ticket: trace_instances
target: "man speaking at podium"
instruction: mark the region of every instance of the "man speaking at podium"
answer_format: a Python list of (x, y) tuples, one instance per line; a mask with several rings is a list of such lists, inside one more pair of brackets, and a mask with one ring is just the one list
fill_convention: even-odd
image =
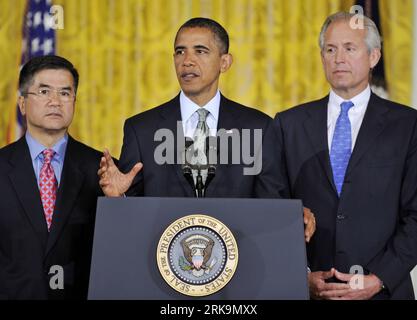
[[(124, 140), (119, 165), (121, 173), (114, 164), (108, 151), (104, 152), (99, 171), (100, 184), (106, 196), (149, 196), (172, 197), (192, 197), (196, 196), (238, 198), (281, 198), (285, 185), (281, 172), (281, 162), (275, 157), (277, 153), (272, 118), (257, 110), (243, 106), (224, 97), (218, 89), (220, 74), (225, 72), (231, 67), (233, 59), (229, 51), (229, 38), (227, 32), (219, 23), (207, 18), (193, 18), (181, 26), (176, 35), (174, 46), (174, 64), (181, 90), (180, 94), (170, 101), (162, 105), (128, 119), (124, 126)], [(315, 220), (310, 210), (304, 209), (307, 242), (315, 230)], [(213, 149), (216, 160), (212, 163), (207, 151), (211, 147), (206, 144), (210, 136), (227, 144), (226, 149), (215, 143)], [(244, 151), (251, 155), (252, 163), (245, 162)], [(172, 159), (175, 155), (177, 161), (160, 162), (160, 158)], [(191, 150), (183, 140), (188, 137), (192, 144)], [(166, 148), (162, 156), (157, 151), (165, 144)], [(235, 161), (236, 155), (243, 155), (241, 161)], [(233, 145), (230, 149), (229, 136)], [(226, 162), (221, 161), (231, 155)], [(173, 138), (169, 140), (170, 131)]]

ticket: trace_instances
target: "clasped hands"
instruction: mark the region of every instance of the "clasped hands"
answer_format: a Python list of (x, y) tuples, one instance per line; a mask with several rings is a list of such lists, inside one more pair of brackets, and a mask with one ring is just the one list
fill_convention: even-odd
[[(308, 275), (310, 294), (313, 299), (324, 300), (366, 300), (371, 298), (382, 289), (381, 280), (374, 274), (367, 275), (342, 273), (333, 268), (329, 271), (324, 271), (310, 272)], [(333, 277), (341, 282), (328, 282)]]

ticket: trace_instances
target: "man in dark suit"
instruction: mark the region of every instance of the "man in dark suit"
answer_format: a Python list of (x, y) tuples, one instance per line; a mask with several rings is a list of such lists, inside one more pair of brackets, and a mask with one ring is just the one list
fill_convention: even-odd
[(0, 299), (85, 299), (87, 295), (95, 213), (97, 197), (102, 194), (96, 173), (99, 167), (101, 153), (75, 140), (67, 134), (67, 130), (73, 118), (78, 80), (78, 73), (71, 63), (65, 59), (57, 56), (46, 56), (32, 59), (21, 69), (19, 83), (19, 107), (27, 122), (27, 131), (24, 137), (0, 150), (0, 265)]
[[(417, 262), (417, 112), (410, 108), (380, 98), (371, 92), (369, 84), (370, 72), (379, 61), (381, 54), (381, 40), (376, 26), (369, 18), (343, 13), (338, 13), (329, 17), (324, 24), (320, 36), (321, 55), (325, 73), (332, 90), (329, 96), (288, 110), (277, 115), (275, 121), (283, 162), (286, 166), (290, 197), (299, 198), (315, 213), (317, 221), (317, 232), (308, 247), (308, 259), (310, 264), (309, 283), (312, 297), (319, 299), (414, 299), (410, 273)], [(359, 22), (364, 24), (362, 28), (353, 28)]]
[[(113, 164), (110, 155), (106, 151), (101, 162), (100, 183), (105, 194), (109, 196), (119, 196), (123, 194), (130, 196), (158, 196), (193, 197), (198, 192), (194, 187), (201, 178), (205, 197), (236, 197), (280, 198), (285, 186), (280, 172), (281, 168), (279, 160), (275, 158), (276, 146), (272, 119), (260, 111), (243, 106), (224, 97), (218, 89), (220, 74), (226, 72), (232, 64), (232, 56), (229, 52), (229, 39), (226, 30), (215, 21), (204, 18), (194, 18), (182, 25), (177, 33), (174, 45), (174, 62), (178, 80), (182, 90), (179, 95), (167, 103), (128, 119), (124, 127), (124, 139), (119, 166), (124, 175)], [(209, 168), (201, 169), (201, 176), (198, 168), (192, 166), (185, 168), (181, 162), (184, 137), (188, 137), (198, 145), (202, 130), (205, 136), (220, 136), (221, 141), (228, 141), (228, 135), (238, 137), (238, 141), (231, 138), (232, 143), (223, 148), (220, 141), (220, 161), (216, 165), (214, 178), (210, 176)], [(245, 149), (251, 151), (254, 161), (249, 164), (240, 158), (232, 163), (233, 154), (227, 163), (221, 162), (226, 153), (241, 155)], [(309, 210), (305, 208), (306, 236), (308, 241), (314, 229), (314, 218)], [(160, 151), (161, 140), (165, 139), (165, 155), (161, 156)], [(173, 134), (171, 140), (167, 133), (164, 139), (158, 136), (164, 132)], [(189, 181), (184, 173), (184, 169), (190, 169)], [(171, 158), (171, 162), (161, 162), (163, 157)], [(261, 133), (260, 139), (256, 139), (256, 130)], [(201, 163), (203, 168), (207, 162), (203, 159)], [(233, 147), (238, 147), (232, 152)]]

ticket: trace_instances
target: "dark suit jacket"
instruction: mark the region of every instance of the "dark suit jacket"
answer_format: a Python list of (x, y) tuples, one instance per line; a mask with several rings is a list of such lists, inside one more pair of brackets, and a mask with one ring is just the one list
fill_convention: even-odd
[[(173, 154), (177, 154), (176, 142), (177, 136), (184, 136), (182, 125), (179, 125), (179, 134), (177, 135), (177, 121), (181, 121), (179, 95), (172, 100), (160, 106), (132, 117), (125, 122), (124, 129), (124, 140), (120, 160), (120, 170), (126, 172), (131, 169), (136, 162), (141, 161), (144, 165), (127, 194), (131, 196), (194, 197), (193, 189), (183, 176), (182, 166), (178, 163), (158, 165), (154, 159), (154, 151), (162, 141), (154, 141), (154, 134), (160, 129), (168, 129), (175, 134), (175, 140), (167, 144)], [(284, 186), (279, 172), (280, 164), (274, 157), (275, 151), (274, 133), (272, 119), (268, 116), (257, 110), (246, 107), (229, 100), (222, 96), (219, 111), (218, 129), (237, 129), (242, 137), (242, 129), (251, 129), (253, 142), (253, 129), (262, 129), (263, 138), (262, 149), (262, 171), (257, 175), (243, 175), (243, 168), (251, 165), (246, 166), (242, 164), (231, 164), (232, 156), (229, 157), (229, 163), (217, 165), (216, 174), (206, 191), (206, 197), (254, 197), (273, 198), (280, 197), (279, 192)]]
[[(0, 299), (37, 299), (86, 298), (88, 285), (94, 223), (97, 197), (102, 194), (98, 182), (97, 172), (101, 155), (99, 152), (69, 137), (60, 184), (58, 191), (51, 229), (48, 233), (36, 179), (28, 147), (24, 137), (18, 141), (0, 149), (0, 237)], [(52, 265), (62, 266), (64, 271), (64, 290), (50, 290), (48, 274)]]
[[(383, 281), (388, 290), (386, 298), (401, 299), (410, 299), (414, 297), (409, 273), (417, 261), (417, 111), (380, 98), (372, 94), (346, 173), (342, 192), (339, 200), (335, 187), (330, 164), (327, 134), (327, 111), (328, 97), (290, 109), (277, 115), (275, 121), (279, 141), (287, 171), (290, 197), (302, 199), (305, 206), (311, 209), (316, 215), (317, 229), (308, 248), (308, 258), (312, 271), (327, 270), (333, 267), (348, 274), (352, 265), (361, 265), (366, 272), (374, 273)], [(384, 298), (382, 292), (378, 298)]]

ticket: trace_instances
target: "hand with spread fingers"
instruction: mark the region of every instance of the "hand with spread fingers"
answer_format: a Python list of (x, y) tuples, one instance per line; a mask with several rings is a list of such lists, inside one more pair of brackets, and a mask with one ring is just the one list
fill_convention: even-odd
[(103, 153), (100, 163), (100, 168), (97, 173), (100, 179), (99, 183), (105, 195), (111, 197), (117, 197), (121, 196), (128, 190), (137, 174), (142, 168), (143, 164), (139, 162), (135, 164), (135, 165), (127, 174), (123, 174), (117, 167), (114, 162), (107, 148)]
[(314, 215), (309, 208), (303, 207), (303, 218), (305, 226), (305, 238), (306, 242), (309, 242), (316, 229), (316, 223)]

